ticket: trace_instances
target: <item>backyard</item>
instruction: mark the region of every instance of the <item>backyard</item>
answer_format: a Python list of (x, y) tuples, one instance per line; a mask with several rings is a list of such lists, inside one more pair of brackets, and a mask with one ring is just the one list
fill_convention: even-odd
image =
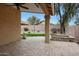
[[(26, 3), (23, 4), (19, 3), (12, 3), (10, 4), (0, 4), (0, 19), (1, 17), (0, 26), (1, 30), (0, 31), (1, 35), (0, 33), (0, 55), (3, 56), (79, 56), (79, 12), (78, 14), (79, 8), (79, 4), (73, 3), (67, 3), (69, 4), (65, 3), (66, 4), (62, 3), (28, 3), (30, 4)], [(8, 6), (12, 6), (12, 7), (8, 7)], [(13, 7), (14, 5), (16, 7)]]

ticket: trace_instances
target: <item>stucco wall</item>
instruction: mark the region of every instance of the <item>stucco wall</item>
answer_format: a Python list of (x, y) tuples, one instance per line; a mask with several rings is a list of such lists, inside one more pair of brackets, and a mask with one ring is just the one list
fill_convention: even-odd
[(19, 11), (18, 11), (14, 8), (9, 6), (5, 6), (5, 4), (0, 4), (0, 45), (7, 44), (9, 43), (20, 39), (20, 15)]
[(66, 34), (70, 35), (76, 38), (74, 39), (77, 41), (79, 41), (79, 25), (75, 25), (77, 26), (71, 26), (66, 29)]
[[(44, 32), (45, 34), (45, 24), (38, 24), (40, 25), (35, 25), (35, 31), (38, 32), (39, 31), (40, 32)], [(25, 32), (24, 31), (24, 28), (28, 28), (30, 30), (28, 31), (33, 31), (34, 30), (33, 25), (22, 25), (21, 23), (21, 33)], [(51, 29), (55, 28), (59, 29), (60, 28), (59, 25), (55, 25), (51, 24), (49, 26), (49, 30), (51, 34)]]
[(24, 28), (27, 28), (30, 32), (31, 30), (32, 32), (31, 27), (30, 25), (21, 25), (21, 35), (24, 31)]
[(75, 37), (76, 30), (76, 26), (70, 26), (66, 28), (66, 34), (70, 35), (74, 37)]
[(76, 28), (75, 33), (75, 37), (78, 42), (79, 42), (79, 25), (77, 25)]

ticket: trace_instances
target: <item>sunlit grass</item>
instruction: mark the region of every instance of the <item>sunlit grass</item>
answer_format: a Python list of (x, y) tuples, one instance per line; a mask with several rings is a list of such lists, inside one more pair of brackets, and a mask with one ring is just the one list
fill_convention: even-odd
[(26, 36), (45, 36), (45, 33), (39, 32), (24, 32)]

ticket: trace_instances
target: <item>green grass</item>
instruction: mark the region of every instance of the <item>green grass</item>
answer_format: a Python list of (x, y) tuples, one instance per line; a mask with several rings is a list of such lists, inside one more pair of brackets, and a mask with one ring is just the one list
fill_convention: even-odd
[(45, 36), (45, 34), (44, 33), (36, 32), (25, 32), (25, 35), (28, 36)]
[(30, 33), (32, 34), (26, 34), (26, 36), (45, 36), (45, 34), (34, 34)]

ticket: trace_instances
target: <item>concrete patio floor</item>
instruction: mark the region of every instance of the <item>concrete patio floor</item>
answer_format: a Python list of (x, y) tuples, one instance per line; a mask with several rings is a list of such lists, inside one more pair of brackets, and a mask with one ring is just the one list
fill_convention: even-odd
[(27, 39), (23, 40), (23, 39), (19, 41), (13, 42), (15, 43), (8, 44), (4, 46), (0, 46), (0, 55), (3, 54), (11, 56), (79, 56), (79, 45), (75, 43), (71, 42), (67, 42), (55, 41), (50, 41), (50, 43), (48, 44), (44, 43), (44, 37), (27, 37)]

